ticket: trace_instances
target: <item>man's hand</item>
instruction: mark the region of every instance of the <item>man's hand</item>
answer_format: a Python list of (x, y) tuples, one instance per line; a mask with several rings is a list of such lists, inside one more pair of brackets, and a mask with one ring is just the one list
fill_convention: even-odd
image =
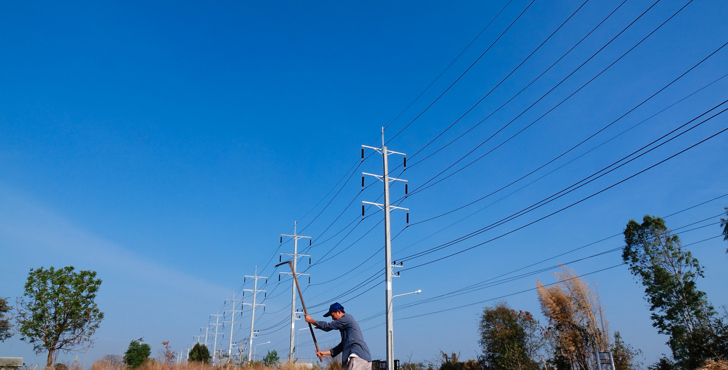
[(305, 320), (307, 323), (311, 323), (312, 324), (316, 322), (317, 321), (313, 319), (310, 315), (306, 314), (305, 316)]
[(316, 351), (316, 354), (319, 358), (320, 359), (324, 358), (323, 357), (331, 355), (330, 349), (326, 351)]

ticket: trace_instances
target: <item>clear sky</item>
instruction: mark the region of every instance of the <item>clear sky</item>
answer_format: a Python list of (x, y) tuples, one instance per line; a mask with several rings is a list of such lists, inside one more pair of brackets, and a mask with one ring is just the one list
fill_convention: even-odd
[[(392, 212), (393, 259), (404, 262), (401, 277), (394, 279), (394, 295), (422, 289), (422, 294), (394, 298), (395, 357), (429, 362), (441, 351), (477, 357), (477, 320), (482, 308), (502, 300), (543, 320), (534, 289), (537, 279), (550, 284), (558, 261), (585, 275), (586, 280), (597, 285), (611, 326), (650, 363), (669, 350), (652, 326), (642, 290), (620, 261), (621, 233), (627, 221), (648, 214), (663, 216), (706, 269), (698, 284), (715, 306), (728, 305), (726, 247), (717, 224), (728, 195), (726, 98), (728, 91), (728, 4), (723, 0), (544, 1), (451, 2), (413, 1), (389, 2), (64, 2), (2, 1), (0, 9), (0, 297), (20, 298), (30, 268), (68, 265), (96, 271), (103, 281), (97, 302), (105, 315), (92, 350), (77, 355), (87, 365), (105, 354), (122, 354), (131, 340), (142, 336), (156, 354), (165, 340), (178, 352), (190, 345), (213, 313), (231, 309), (230, 298), (253, 286), (244, 275), (266, 275), (265, 312), (256, 317), (258, 354), (275, 348), (283, 358), (288, 351), (291, 285), (287, 275), (278, 284), (278, 252), (292, 253), (292, 242), (279, 245), (279, 234), (292, 233), (295, 220), (300, 234), (314, 238), (301, 263), (311, 279), (303, 278), (308, 309), (318, 317), (336, 299), (359, 321), (375, 360), (385, 357), (382, 213), (371, 207), (361, 218), (361, 201), (381, 201), (382, 186), (370, 177), (361, 189), (361, 172), (382, 173), (382, 157), (375, 153), (360, 161), (360, 145), (380, 145), (382, 126), (389, 149), (408, 154), (408, 167), (403, 173), (400, 156), (391, 156), (391, 175), (408, 180), (408, 198), (401, 183), (392, 183), (392, 200), (409, 210), (410, 227), (404, 211)], [(0, 345), (0, 356), (23, 356), (27, 363), (44, 363), (18, 335)], [(251, 315), (248, 307), (235, 318), (233, 337), (236, 344), (248, 336)], [(302, 331), (298, 357), (313, 357), (312, 341)], [(338, 343), (338, 333), (318, 334), (323, 347)], [(230, 324), (226, 324), (217, 346), (228, 349)], [(438, 298), (443, 294), (482, 282), (495, 283)]]

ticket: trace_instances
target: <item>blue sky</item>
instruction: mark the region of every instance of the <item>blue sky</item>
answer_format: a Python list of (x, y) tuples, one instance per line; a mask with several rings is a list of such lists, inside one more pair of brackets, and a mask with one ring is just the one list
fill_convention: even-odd
[[(360, 172), (382, 173), (381, 157), (375, 154), (360, 162), (360, 145), (378, 145), (382, 126), (390, 149), (408, 154), (408, 169), (402, 173), (401, 158), (392, 157), (392, 175), (409, 180), (410, 196), (397, 204), (410, 209), (411, 226), (406, 228), (404, 212), (392, 212), (393, 255), (408, 267), (394, 283), (395, 295), (421, 289), (423, 294), (395, 298), (395, 356), (401, 360), (432, 361), (440, 350), (476, 357), (478, 312), (501, 299), (542, 319), (535, 291), (517, 293), (554, 280), (549, 270), (440, 301), (434, 297), (517, 269), (621, 232), (628, 220), (650, 214), (663, 216), (701, 204), (666, 219), (671, 229), (689, 225), (680, 236), (688, 247), (706, 268), (699, 284), (715, 307), (728, 304), (724, 282), (728, 259), (717, 222), (728, 201), (728, 192), (725, 160), (728, 137), (724, 103), (728, 89), (727, 4), (718, 0), (694, 2), (629, 0), (622, 4), (601, 0), (552, 2), (515, 0), (487, 2), (319, 2), (158, 3), (126, 2), (5, 2), (0, 5), (0, 186), (0, 296), (18, 298), (30, 268), (71, 265), (96, 271), (103, 282), (97, 303), (106, 315), (93, 348), (78, 356), (87, 364), (106, 354), (122, 354), (130, 340), (143, 336), (156, 352), (167, 339), (178, 352), (190, 344), (213, 312), (231, 309), (223, 301), (251, 284), (242, 282), (259, 265), (268, 281), (265, 313), (257, 318), (259, 354), (271, 348), (287, 354), (291, 282), (273, 267), (280, 252), (291, 252), (292, 243), (279, 244), (279, 234), (290, 233), (296, 220), (301, 234), (313, 237), (311, 268), (301, 259), (312, 279), (304, 294), (310, 310), (318, 315), (336, 298), (360, 321), (374, 358), (384, 358), (383, 276), (374, 274), (383, 267), (381, 212), (371, 209), (361, 219), (361, 201), (378, 201), (382, 188), (370, 178), (362, 191)], [(624, 265), (586, 276), (599, 290), (612, 328), (653, 362), (668, 348), (652, 326), (641, 289)], [(602, 176), (513, 220), (498, 222), (563, 190), (708, 111), (706, 115), (656, 143), (675, 138)], [(524, 270), (530, 271), (590, 256), (623, 245), (618, 236)], [(621, 263), (619, 252), (612, 252), (568, 265), (585, 274)], [(45, 361), (16, 337), (0, 344), (0, 356), (23, 356), (28, 364)], [(233, 340), (238, 342), (249, 335), (250, 310), (237, 317)], [(448, 247), (415, 259), (415, 255), (496, 223), (495, 227)], [(553, 162), (516, 183), (456, 212), (449, 212), (504, 187), (555, 158)], [(312, 357), (313, 345), (304, 335), (299, 346), (299, 357)], [(338, 334), (319, 334), (321, 345), (336, 344)], [(402, 184), (392, 184), (393, 200), (404, 196)], [(598, 131), (595, 136), (564, 155), (558, 156)]]

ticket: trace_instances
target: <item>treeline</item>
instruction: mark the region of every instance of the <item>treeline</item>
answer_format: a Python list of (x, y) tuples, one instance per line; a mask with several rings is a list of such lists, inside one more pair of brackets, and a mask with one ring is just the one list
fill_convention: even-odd
[[(479, 325), (481, 355), (478, 362), (481, 369), (535, 369), (584, 370), (597, 369), (597, 352), (606, 352), (605, 357), (614, 362), (616, 370), (640, 369), (644, 366), (639, 360), (641, 351), (626, 343), (618, 331), (610, 336), (610, 328), (599, 298), (598, 292), (573, 270), (562, 265), (560, 272), (555, 273), (558, 282), (547, 287), (537, 280), (537, 291), (542, 313), (548, 322), (542, 324), (528, 312), (513, 309), (503, 302), (484, 308)], [(635, 278), (644, 288), (644, 297), (649, 305), (652, 323), (659, 333), (668, 336), (667, 344), (672, 352), (647, 367), (654, 370), (691, 370), (701, 368), (728, 369), (728, 315), (725, 308), (720, 313), (711, 305), (705, 292), (698, 289), (698, 279), (703, 277), (703, 268), (689, 250), (683, 246), (679, 238), (668, 229), (663, 219), (647, 215), (641, 223), (630, 219), (624, 231), (623, 261)], [(728, 240), (728, 220), (721, 218), (720, 224), (724, 240)], [(461, 362), (455, 367), (464, 370), (472, 365)]]

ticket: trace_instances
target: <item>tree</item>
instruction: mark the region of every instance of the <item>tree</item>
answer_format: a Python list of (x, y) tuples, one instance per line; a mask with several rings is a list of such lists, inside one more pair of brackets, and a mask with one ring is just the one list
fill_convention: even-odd
[[(646, 300), (650, 303), (651, 318), (659, 333), (671, 336), (668, 342), (678, 367), (694, 369), (698, 367), (705, 359), (716, 356), (715, 341), (716, 337), (710, 319), (715, 313), (712, 307), (708, 304), (705, 293), (697, 289), (697, 278), (703, 276), (703, 271), (697, 259), (688, 251), (682, 248), (679, 238), (668, 230), (663, 219), (646, 215), (641, 224), (633, 220), (629, 221), (624, 232), (626, 246), (623, 250), (622, 259), (627, 263), (632, 274), (638, 277), (645, 289)], [(663, 361), (660, 366), (667, 366), (667, 362)]]
[(482, 360), (486, 369), (538, 369), (539, 365), (535, 358), (544, 344), (542, 329), (538, 323), (529, 312), (517, 311), (510, 308), (504, 301), (493, 306), (484, 308), (479, 327), (480, 337), (479, 343), (482, 350)]
[(96, 279), (96, 272), (90, 271), (74, 272), (74, 267), (68, 266), (57, 270), (52, 267), (48, 269), (31, 269), (25, 286), (24, 297), (20, 302), (18, 321), (22, 340), (33, 344), (35, 353), (48, 352), (46, 367), (51, 367), (58, 352), (82, 351), (92, 346), (94, 334), (104, 316), (95, 303), (96, 294), (101, 283), (101, 279)]
[(201, 362), (206, 364), (210, 362), (211, 358), (209, 350), (204, 344), (196, 343), (189, 353), (189, 360), (195, 362)]
[(4, 341), (12, 336), (13, 334), (11, 330), (10, 317), (6, 316), (7, 313), (11, 311), (11, 307), (7, 303), (7, 298), (0, 298), (0, 342)]
[(550, 321), (547, 333), (551, 339), (554, 352), (554, 357), (551, 362), (558, 368), (568, 367), (574, 369), (591, 369), (595, 351), (605, 351), (609, 349), (608, 330), (608, 324), (604, 316), (598, 294), (590, 288), (589, 284), (571, 269), (561, 265), (561, 272), (553, 273), (558, 279), (557, 284), (547, 287), (537, 281), (538, 298), (544, 315)]
[(169, 345), (169, 341), (163, 341), (162, 344), (165, 347), (160, 351), (161, 359), (162, 361), (165, 365), (170, 366), (172, 365), (175, 359), (175, 353), (174, 353)]
[(137, 368), (143, 364), (149, 357), (151, 353), (151, 349), (149, 345), (135, 340), (132, 340), (129, 345), (127, 350), (124, 355), (124, 359), (123, 360), (126, 365), (131, 368)]
[(637, 370), (642, 368), (642, 364), (638, 361), (637, 357), (641, 355), (642, 351), (634, 349), (633, 347), (623, 341), (620, 332), (614, 332), (614, 343), (611, 349), (615, 365), (615, 370)]
[(265, 357), (263, 358), (262, 362), (267, 366), (273, 366), (279, 363), (279, 357), (276, 350), (271, 350), (273, 351), (268, 351)]

